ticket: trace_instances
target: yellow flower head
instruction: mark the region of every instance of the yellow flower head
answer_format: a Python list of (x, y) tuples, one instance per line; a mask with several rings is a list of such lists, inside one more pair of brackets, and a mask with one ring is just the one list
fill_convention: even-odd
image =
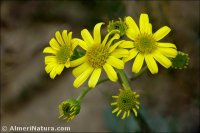
[(158, 41), (165, 37), (170, 31), (171, 30), (169, 27), (165, 26), (161, 28), (157, 31), (154, 33), (152, 33), (152, 26), (150, 22), (149, 24), (149, 19), (147, 14), (141, 14), (139, 24), (139, 29), (138, 27), (133, 19), (129, 16), (125, 18), (125, 23), (127, 24), (128, 28), (126, 32), (127, 37), (131, 39), (133, 41), (128, 41), (119, 45), (119, 47), (126, 48), (132, 48), (130, 51), (130, 56), (123, 59), (126, 62), (136, 57), (132, 67), (132, 71), (136, 73), (140, 71), (144, 61), (144, 59), (151, 73), (154, 74), (158, 72), (158, 67), (156, 61), (157, 61), (166, 68), (169, 68), (172, 64), (172, 62), (167, 58), (175, 58), (177, 54), (176, 46), (175, 45), (171, 43), (159, 42)]
[[(118, 58), (120, 58), (127, 56), (129, 54), (128, 50), (120, 48), (120, 49), (117, 48), (120, 43), (124, 42), (123, 40), (116, 43), (112, 45), (112, 43), (115, 39), (119, 39), (120, 35), (116, 33), (116, 29), (108, 33), (105, 37), (103, 41), (101, 41), (101, 35), (100, 30), (103, 23), (99, 23), (95, 25), (93, 33), (94, 39), (91, 35), (87, 29), (82, 29), (81, 33), (83, 40), (77, 39), (79, 45), (85, 50), (86, 50), (86, 54), (82, 57), (78, 59), (71, 62), (72, 66), (79, 66), (73, 70), (73, 74), (76, 78), (73, 84), (76, 88), (77, 88), (83, 84), (87, 79), (90, 76), (88, 84), (89, 87), (94, 88), (96, 85), (98, 81), (102, 71), (102, 69), (104, 69), (110, 80), (114, 82), (118, 80), (118, 78), (114, 68), (121, 69), (125, 68), (124, 67), (124, 62)], [(110, 34), (114, 34), (114, 35), (109, 39)]]
[(117, 99), (116, 102), (110, 104), (113, 106), (117, 106), (116, 107), (112, 112), (112, 113), (116, 113), (117, 112), (116, 116), (119, 116), (121, 112), (124, 112), (122, 118), (123, 119), (127, 117), (129, 117), (130, 113), (130, 110), (131, 112), (132, 110), (136, 117), (137, 115), (137, 110), (135, 109), (139, 109), (139, 102), (137, 100), (139, 96), (139, 95), (135, 93), (137, 92), (132, 91), (129, 87), (128, 89), (124, 88), (125, 89), (118, 89), (120, 90), (120, 94), (117, 96), (112, 96), (112, 97)]
[(52, 54), (45, 57), (45, 62), (46, 66), (45, 69), (47, 73), (50, 73), (50, 77), (53, 79), (54, 79), (56, 75), (60, 75), (64, 68), (64, 67), (69, 68), (70, 66), (70, 57), (72, 56), (74, 49), (76, 46), (73, 39), (72, 38), (72, 32), (69, 32), (67, 35), (67, 30), (63, 30), (62, 35), (61, 34), (58, 30), (55, 34), (56, 39), (54, 38), (51, 39), (49, 43), (51, 47), (46, 47), (43, 51), (43, 53), (47, 53)]
[(59, 118), (67, 119), (67, 121), (73, 120), (74, 117), (78, 114), (79, 114), (80, 110), (80, 104), (77, 100), (71, 99), (67, 99), (69, 100), (63, 101), (63, 102), (59, 104), (59, 114), (60, 114)]

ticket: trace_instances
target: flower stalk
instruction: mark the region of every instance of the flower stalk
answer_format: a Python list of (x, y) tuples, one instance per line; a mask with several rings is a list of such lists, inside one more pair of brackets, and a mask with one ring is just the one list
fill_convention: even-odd
[[(87, 87), (83, 89), (83, 90), (76, 100), (80, 102), (81, 104), (81, 102), (84, 97), (92, 88), (91, 87)], [(98, 81), (97, 85), (107, 81), (109, 80), (109, 78), (105, 78), (103, 79)]]
[[(139, 126), (142, 132), (151, 132), (151, 129), (147, 122), (145, 120), (143, 116), (139, 111), (138, 114), (137, 119), (136, 119)], [(122, 86), (124, 85), (126, 87), (131, 88), (130, 82), (127, 76), (124, 71), (125, 70), (118, 70), (119, 79), (121, 80), (118, 80), (119, 82)], [(142, 71), (139, 73), (137, 75), (134, 79), (135, 79), (143, 74), (147, 69), (148, 68), (144, 68), (143, 71)]]

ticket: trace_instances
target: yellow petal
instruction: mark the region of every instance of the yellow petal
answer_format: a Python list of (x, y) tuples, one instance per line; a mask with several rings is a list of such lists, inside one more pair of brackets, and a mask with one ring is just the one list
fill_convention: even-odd
[(119, 45), (123, 42), (124, 42), (124, 40), (120, 40), (122, 41), (119, 41), (111, 46), (110, 45), (109, 52), (109, 53), (113, 52), (118, 46)]
[(58, 65), (56, 65), (52, 70), (50, 73), (50, 78), (53, 79), (54, 79), (57, 73), (57, 71), (56, 70)]
[(158, 67), (152, 55), (145, 55), (145, 60), (147, 65), (149, 69), (152, 74), (158, 73)]
[(117, 102), (113, 102), (115, 103), (111, 103), (111, 106), (117, 105)]
[(45, 59), (45, 64), (52, 63), (53, 62), (57, 62), (56, 57), (54, 56), (46, 56)]
[(56, 50), (59, 50), (60, 47), (58, 43), (55, 39), (56, 38), (52, 38), (49, 43), (52, 48)]
[(129, 55), (129, 51), (125, 49), (115, 49), (111, 54), (111, 56), (113, 56), (117, 58), (128, 57)]
[(148, 34), (152, 34), (152, 24), (150, 22), (148, 25), (147, 32)]
[(111, 35), (115, 33), (119, 33), (119, 30), (112, 30), (111, 32), (107, 33), (101, 45), (105, 46), (104, 45), (106, 44), (109, 37)]
[(70, 45), (71, 44), (72, 36), (72, 32), (69, 32), (68, 35), (67, 40), (67, 44)]
[(98, 68), (94, 69), (94, 70), (89, 80), (88, 85), (89, 87), (94, 88), (96, 85), (98, 81), (101, 74), (101, 70), (103, 70), (101, 68)]
[(50, 63), (45, 67), (45, 71), (48, 73), (50, 73), (52, 70), (57, 64), (58, 63)]
[(114, 113), (118, 111), (120, 109), (118, 108), (115, 109), (111, 112)]
[(129, 28), (133, 30), (133, 32), (134, 30), (136, 34), (139, 34), (140, 32), (138, 27), (134, 20), (129, 16), (125, 18), (125, 23), (127, 24), (128, 28), (129, 30)]
[(108, 48), (110, 46), (112, 42), (116, 39), (119, 39), (120, 37), (120, 35), (119, 34), (115, 34), (108, 42), (106, 45)]
[(170, 60), (166, 57), (161, 54), (161, 53), (157, 51), (158, 52), (154, 52), (153, 55), (153, 57), (162, 65), (166, 68), (169, 68), (172, 64)]
[(140, 29), (141, 33), (147, 33), (149, 29), (149, 19), (147, 14), (142, 14), (141, 13), (139, 22), (140, 24)]
[(125, 119), (127, 112), (124, 112), (123, 117), (122, 115), (122, 119)]
[(134, 45), (133, 41), (125, 41), (121, 43), (118, 47), (123, 48), (133, 48), (134, 46)]
[(172, 48), (158, 48), (158, 51), (162, 54), (167, 57), (170, 57), (175, 58), (177, 54), (178, 53), (176, 49)]
[(158, 41), (165, 37), (171, 30), (169, 27), (165, 26), (159, 29), (159, 30), (155, 32), (153, 36), (156, 41)]
[(79, 65), (83, 63), (84, 61), (85, 63), (86, 57), (84, 56), (82, 57), (81, 57), (75, 60), (71, 61), (71, 67), (74, 67)]
[(88, 63), (84, 63), (74, 69), (73, 70), (72, 72), (75, 77), (77, 77), (83, 73), (89, 66), (89, 64)]
[(137, 73), (141, 70), (144, 60), (144, 56), (143, 55), (139, 53), (138, 55), (137, 55), (132, 67), (132, 72)]
[(96, 24), (94, 28), (93, 34), (94, 38), (94, 42), (100, 44), (101, 42), (101, 31), (100, 33), (101, 26), (105, 23), (102, 22), (97, 24)]
[(57, 74), (60, 75), (64, 68), (64, 65), (63, 64), (59, 64), (61, 65), (57, 66), (56, 71)]
[(65, 44), (69, 44), (67, 41), (68, 36), (67, 35), (67, 30), (63, 30), (62, 35), (63, 39)]
[(91, 35), (87, 29), (83, 29), (81, 32), (81, 35), (84, 40), (85, 41), (87, 45), (92, 46), (90, 45), (94, 44), (94, 41)]
[(74, 87), (78, 88), (79, 87), (85, 82), (92, 72), (94, 68), (90, 67), (88, 67), (82, 74), (75, 79), (74, 84), (73, 82)]
[(128, 110), (127, 117), (131, 116), (130, 115), (130, 110)]
[(71, 43), (72, 51), (74, 51), (74, 50), (79, 43), (79, 41), (75, 39), (72, 39)]
[(107, 63), (105, 63), (103, 67), (107, 75), (110, 80), (116, 82), (118, 79), (117, 74), (111, 65)]
[(117, 114), (118, 117), (122, 111), (123, 110), (119, 110)]
[(68, 68), (70, 67), (70, 60), (69, 58), (65, 64), (65, 67)]
[(119, 98), (119, 96), (112, 96), (112, 98)]
[(139, 110), (139, 106), (137, 105), (134, 106)]
[(164, 47), (165, 48), (166, 47), (171, 48), (175, 48), (176, 50), (176, 48), (175, 44), (169, 43), (163, 43), (159, 42), (156, 44), (160, 47)]
[(127, 37), (131, 39), (132, 40), (136, 40), (136, 39), (139, 34), (139, 33), (136, 32), (132, 29), (127, 29), (126, 32)]
[(124, 62), (121, 60), (112, 56), (109, 56), (108, 60), (107, 58), (107, 63), (114, 67), (118, 69), (123, 69), (124, 67)]
[(129, 56), (124, 58), (123, 59), (124, 62), (126, 62), (134, 58), (138, 53), (139, 52), (135, 49), (131, 49), (129, 52)]
[(88, 45), (86, 44), (87, 43), (82, 40), (77, 38), (75, 38), (74, 37), (73, 42), (77, 44), (85, 50), (89, 49), (88, 48)]
[(43, 51), (43, 53), (47, 53), (56, 54), (56, 50), (50, 47), (46, 47)]
[(55, 34), (55, 36), (58, 42), (62, 45), (64, 45), (64, 42), (61, 35), (59, 31), (58, 30)]
[(137, 117), (137, 112), (134, 108), (132, 109), (136, 117)]

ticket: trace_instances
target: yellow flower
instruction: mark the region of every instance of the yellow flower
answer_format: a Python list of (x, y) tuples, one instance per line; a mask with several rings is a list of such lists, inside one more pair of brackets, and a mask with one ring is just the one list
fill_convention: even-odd
[[(88, 82), (88, 86), (92, 88), (94, 88), (96, 85), (103, 69), (104, 69), (110, 80), (114, 82), (118, 80), (117, 74), (113, 68), (122, 69), (124, 68), (124, 62), (118, 58), (120, 58), (127, 56), (129, 54), (128, 50), (120, 48), (120, 49), (117, 48), (120, 43), (124, 42), (124, 40), (118, 42), (112, 45), (112, 43), (115, 39), (119, 39), (120, 35), (116, 33), (116, 29), (108, 33), (105, 37), (103, 41), (101, 41), (101, 35), (100, 30), (103, 23), (99, 23), (95, 25), (93, 33), (94, 38), (93, 39), (91, 35), (87, 29), (82, 29), (81, 33), (83, 40), (79, 39), (76, 39), (81, 47), (85, 50), (86, 50), (86, 54), (82, 57), (78, 59), (71, 62), (72, 67), (73, 66), (79, 66), (73, 70), (73, 74), (76, 78), (73, 84), (73, 85), (77, 88), (83, 84), (87, 79), (90, 75), (92, 75), (91, 76)], [(114, 34), (114, 35), (109, 39), (110, 34)]]
[(117, 96), (112, 96), (112, 97), (117, 99), (116, 102), (110, 104), (113, 106), (117, 106), (116, 107), (112, 112), (113, 113), (117, 113), (116, 116), (118, 116), (123, 112), (122, 120), (123, 119), (127, 117), (129, 117), (131, 110), (135, 115), (136, 117), (137, 115), (137, 109), (139, 109), (139, 104), (140, 104), (137, 100), (139, 96), (136, 92), (133, 91), (129, 88), (126, 88), (122, 89), (118, 89), (120, 90), (120, 94)]
[(136, 57), (132, 67), (132, 72), (138, 73), (143, 65), (144, 59), (151, 73), (154, 74), (158, 72), (158, 67), (156, 61), (157, 61), (163, 66), (168, 69), (172, 64), (172, 62), (168, 59), (171, 58), (175, 58), (177, 54), (176, 46), (174, 44), (170, 43), (162, 42), (157, 42), (166, 36), (170, 31), (171, 30), (169, 27), (165, 26), (161, 28), (157, 31), (154, 33), (152, 33), (152, 26), (150, 22), (149, 24), (149, 19), (147, 14), (141, 14), (139, 24), (139, 29), (138, 27), (133, 19), (129, 16), (125, 18), (125, 23), (127, 24), (128, 28), (126, 32), (127, 37), (131, 39), (133, 41), (127, 41), (126, 43), (122, 43), (119, 47), (126, 48), (132, 48), (130, 51), (130, 56), (123, 59), (126, 62)]
[(45, 69), (47, 73), (50, 73), (50, 77), (53, 79), (54, 79), (56, 75), (60, 75), (64, 68), (64, 67), (69, 68), (70, 66), (70, 57), (72, 56), (74, 48), (76, 47), (75, 41), (72, 38), (72, 32), (69, 32), (67, 35), (67, 30), (64, 30), (62, 33), (62, 37), (61, 34), (58, 30), (55, 34), (56, 39), (54, 38), (51, 39), (49, 43), (51, 47), (46, 47), (43, 51), (43, 53), (47, 53), (52, 54), (45, 57), (45, 62), (46, 66)]

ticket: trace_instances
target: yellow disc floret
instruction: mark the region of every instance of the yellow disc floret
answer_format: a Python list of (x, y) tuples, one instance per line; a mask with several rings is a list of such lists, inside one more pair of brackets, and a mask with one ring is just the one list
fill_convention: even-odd
[(152, 53), (156, 48), (156, 42), (152, 35), (150, 34), (142, 33), (144, 34), (139, 34), (135, 40), (135, 44), (134, 42), (136, 48), (138, 48), (136, 49), (142, 53)]
[(90, 65), (95, 68), (100, 68), (105, 64), (107, 59), (108, 59), (109, 55), (109, 51), (107, 47), (105, 46), (99, 45), (95, 45), (93, 46), (88, 50), (86, 55), (88, 60), (87, 60)]
[(58, 63), (63, 64), (67, 62), (68, 59), (69, 61), (71, 54), (71, 50), (70, 46), (66, 45), (62, 45), (64, 46), (61, 46), (59, 51), (57, 52), (56, 57), (58, 61)]

